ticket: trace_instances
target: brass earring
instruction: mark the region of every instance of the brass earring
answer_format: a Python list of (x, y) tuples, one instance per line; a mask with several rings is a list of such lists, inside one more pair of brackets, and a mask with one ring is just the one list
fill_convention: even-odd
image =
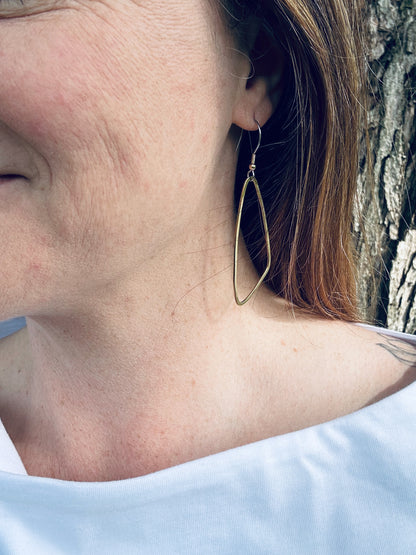
[[(263, 200), (257, 180), (255, 176), (256, 164), (256, 155), (261, 143), (262, 134), (259, 122), (255, 120), (258, 127), (259, 135), (258, 143), (256, 149), (253, 151), (246, 180), (243, 186), (240, 198), (237, 216), (235, 236), (234, 257), (234, 270), (233, 274), (234, 294), (236, 303), (241, 306), (248, 302), (260, 286), (266, 277), (271, 267), (271, 252), (270, 239), (266, 215)], [(237, 290), (238, 260), (238, 251), (242, 212), (247, 189), (250, 182), (254, 185), (258, 201), (260, 208), (263, 225), (267, 254), (267, 266), (256, 285), (244, 299), (240, 300)]]

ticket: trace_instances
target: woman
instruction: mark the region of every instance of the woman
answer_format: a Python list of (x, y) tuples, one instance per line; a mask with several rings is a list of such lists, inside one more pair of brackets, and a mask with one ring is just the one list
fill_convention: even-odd
[[(1, 246), (1, 318), (27, 316), (27, 327), (1, 341), (0, 408), (3, 427), (0, 490), (0, 552), (5, 553), (373, 553), (409, 553), (416, 540), (412, 465), (416, 461), (409, 442), (414, 425), (414, 348), (409, 343), (351, 324), (357, 320), (349, 239), (357, 153), (359, 87), (358, 6), (348, 0), (248, 2), (95, 0), (1, 2), (0, 168)], [(235, 234), (237, 239), (236, 299), (245, 300), (269, 264), (265, 282), (244, 306), (235, 303), (232, 284)], [(242, 241), (233, 210), (247, 176), (258, 179), (260, 197), (251, 178), (241, 208)], [(243, 135), (236, 178), (237, 153), (242, 130)], [(264, 201), (266, 218), (257, 209)]]

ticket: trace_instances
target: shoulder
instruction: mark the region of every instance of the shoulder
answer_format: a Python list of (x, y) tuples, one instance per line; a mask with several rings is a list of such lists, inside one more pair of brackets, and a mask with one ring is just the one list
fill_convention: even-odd
[(328, 322), (322, 325), (322, 337), (323, 347), (328, 350), (329, 358), (329, 363), (338, 361), (337, 367), (330, 370), (339, 374), (339, 378), (352, 387), (352, 391), (362, 395), (362, 401), (368, 396), (367, 405), (394, 393), (410, 384), (416, 380), (416, 338), (407, 334), (403, 334), (372, 326), (365, 326), (357, 324)]
[(360, 329), (359, 340), (363, 346), (368, 345), (368, 354), (363, 354), (364, 358), (367, 362), (369, 377), (372, 379), (376, 389), (381, 388), (376, 394), (374, 398), (374, 402), (390, 395), (408, 386), (416, 380), (416, 337), (411, 335), (372, 326), (354, 326)]
[(380, 328), (368, 328), (355, 324), (327, 320), (298, 314), (294, 317), (270, 325), (267, 337), (268, 361), (262, 365), (262, 372), (267, 374), (267, 391), (262, 393), (270, 400), (267, 404), (273, 412), (274, 421), (279, 421), (279, 434), (322, 423), (354, 412), (396, 393), (416, 380), (416, 340), (400, 333), (393, 337)]
[(416, 337), (411, 335), (373, 326), (357, 324), (343, 324), (340, 328), (338, 340), (347, 353), (350, 347), (355, 351), (349, 355), (359, 367), (363, 367), (370, 373), (375, 372), (388, 379), (394, 379), (406, 374), (416, 379)]
[(329, 357), (326, 357), (328, 373), (333, 373), (336, 381), (343, 387), (346, 400), (350, 402), (352, 409), (370, 405), (395, 393), (413, 383), (416, 379), (416, 339), (411, 336), (371, 326), (343, 323), (328, 323), (323, 335), (325, 339)]

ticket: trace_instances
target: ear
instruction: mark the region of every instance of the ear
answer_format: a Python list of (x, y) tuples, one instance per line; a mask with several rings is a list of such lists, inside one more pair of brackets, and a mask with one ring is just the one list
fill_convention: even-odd
[(265, 33), (264, 29), (260, 28), (249, 56), (252, 65), (250, 69), (251, 76), (241, 82), (241, 87), (233, 109), (233, 123), (243, 129), (250, 131), (257, 131), (256, 119), (262, 127), (272, 115), (278, 104), (283, 86), (283, 71), (284, 65), (283, 56), (280, 50)]

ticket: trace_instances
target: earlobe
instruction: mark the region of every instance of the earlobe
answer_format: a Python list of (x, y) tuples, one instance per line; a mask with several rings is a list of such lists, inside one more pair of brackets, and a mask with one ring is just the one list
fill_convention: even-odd
[(266, 123), (273, 113), (274, 108), (273, 103), (269, 94), (269, 84), (267, 78), (263, 77), (254, 77), (247, 82), (245, 90), (235, 105), (233, 113), (233, 123), (242, 129), (249, 131), (254, 131), (258, 128), (255, 120), (259, 121), (261, 128)]

